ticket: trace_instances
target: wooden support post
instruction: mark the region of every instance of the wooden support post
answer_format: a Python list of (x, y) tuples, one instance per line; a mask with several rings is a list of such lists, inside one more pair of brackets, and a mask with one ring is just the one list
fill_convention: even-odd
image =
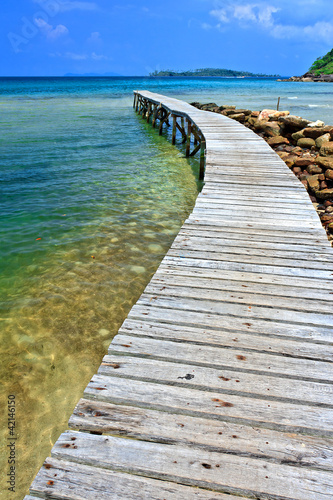
[(181, 128), (182, 128), (184, 132), (183, 134), (183, 138), (182, 143), (185, 143), (187, 138), (185, 130), (185, 124), (184, 117), (181, 117)]
[(199, 180), (203, 180), (204, 179), (205, 163), (206, 145), (205, 139), (201, 141), (200, 158), (200, 163), (199, 176)]
[(191, 132), (192, 126), (192, 124), (190, 120), (187, 120), (187, 134), (186, 151), (186, 157), (189, 157), (190, 155), (190, 146), (191, 138), (192, 130)]
[(133, 107), (135, 110), (136, 100), (136, 93), (134, 93)]
[(165, 117), (165, 112), (166, 114), (165, 110), (161, 107), (159, 113), (160, 117), (159, 130), (159, 135), (162, 135), (162, 130), (163, 124)]
[(136, 111), (137, 112), (138, 112), (139, 100), (140, 99), (138, 94), (137, 93), (136, 105), (136, 109), (135, 107)]
[(149, 123), (150, 116), (151, 112), (151, 104), (150, 100), (148, 104), (147, 115), (147, 123)]
[(158, 111), (159, 107), (159, 105), (155, 104), (154, 103), (154, 107), (152, 123), (153, 128), (155, 128), (157, 116)]
[(174, 145), (176, 140), (177, 120), (177, 116), (173, 114), (172, 115), (173, 121), (172, 138), (172, 144)]

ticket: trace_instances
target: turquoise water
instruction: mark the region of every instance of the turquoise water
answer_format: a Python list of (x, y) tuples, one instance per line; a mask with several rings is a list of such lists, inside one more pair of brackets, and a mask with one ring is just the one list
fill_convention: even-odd
[[(66, 428), (68, 418), (111, 341), (132, 305), (139, 297), (193, 206), (199, 187), (197, 181), (198, 164), (196, 159), (186, 161), (181, 144), (175, 148), (135, 114), (132, 108), (132, 90), (147, 89), (191, 101), (226, 103), (257, 110), (267, 107), (276, 107), (277, 98), (281, 96), (281, 108), (313, 120), (320, 119), (332, 124), (332, 84), (288, 83), (265, 80), (203, 78), (156, 79), (141, 78), (38, 78), (34, 79), (0, 79), (0, 178), (1, 186), (0, 209), (0, 328), (1, 348), (0, 352), (1, 406), (6, 406), (7, 395), (16, 395), (16, 456), (17, 464), (16, 493), (9, 493), (5, 485), (0, 487), (2, 498), (22, 498), (35, 474), (61, 432)], [(1, 451), (5, 450), (9, 435), (6, 414), (0, 429)], [(2, 481), (8, 470), (6, 451), (1, 456)]]

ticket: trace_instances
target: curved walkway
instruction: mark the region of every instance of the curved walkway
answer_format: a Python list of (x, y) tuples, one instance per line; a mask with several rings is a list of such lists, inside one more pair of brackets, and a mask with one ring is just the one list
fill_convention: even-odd
[(244, 126), (224, 116), (199, 110), (184, 102), (148, 92), (138, 92), (141, 97), (176, 115), (188, 118), (198, 126), (206, 141), (205, 185), (192, 212), (151, 281), (115, 337), (98, 371), (87, 387), (70, 420), (70, 430), (61, 435), (32, 485), (30, 500), (41, 498), (67, 499), (168, 500), (223, 500), (251, 499), (328, 500), (333, 498), (333, 433), (332, 422), (333, 252), (306, 191), (285, 164), (265, 142)]

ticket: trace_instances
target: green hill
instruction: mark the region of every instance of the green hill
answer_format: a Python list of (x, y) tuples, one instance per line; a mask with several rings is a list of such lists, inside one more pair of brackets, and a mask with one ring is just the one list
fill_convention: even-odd
[(320, 58), (319, 58), (314, 62), (309, 70), (310, 73), (314, 73), (316, 75), (324, 74), (328, 75), (329, 74), (333, 74), (333, 49), (324, 56)]
[(169, 70), (155, 71), (149, 74), (149, 76), (159, 77), (166, 76), (171, 76), (175, 77), (184, 76), (190, 77), (195, 76), (208, 76), (231, 77), (256, 77), (279, 76), (277, 75), (272, 75), (256, 74), (244, 71), (237, 71), (225, 69), (207, 68), (202, 68), (204, 69), (199, 69), (187, 71), (177, 71)]

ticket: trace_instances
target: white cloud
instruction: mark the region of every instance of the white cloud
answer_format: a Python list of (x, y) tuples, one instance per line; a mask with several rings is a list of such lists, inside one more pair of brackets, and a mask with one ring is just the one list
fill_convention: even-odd
[(53, 41), (57, 39), (62, 36), (66, 35), (70, 32), (69, 31), (67, 27), (63, 25), (57, 25), (55, 28), (51, 25), (47, 23), (44, 19), (40, 18), (36, 18), (34, 21), (36, 25), (40, 30), (46, 37), (48, 40)]
[[(283, 10), (282, 7), (276, 7), (272, 4), (263, 2), (253, 3), (247, 3), (239, 1), (234, 1), (222, 9), (215, 9), (210, 11), (210, 15), (216, 18), (219, 23), (215, 27), (220, 30), (221, 23), (225, 23), (237, 22), (241, 28), (256, 27), (267, 31), (270, 36), (280, 39), (290, 39), (322, 41), (333, 44), (333, 20), (331, 21), (326, 17), (325, 21), (318, 21), (313, 24), (304, 25), (287, 24), (283, 24), (277, 20), (273, 15)], [(207, 29), (204, 22), (200, 27)], [(308, 3), (312, 3), (312, 0), (308, 0)], [(287, 14), (284, 18), (288, 19)]]
[(97, 61), (104, 60), (108, 60), (109, 58), (107, 56), (103, 55), (97, 55), (94, 51), (91, 55), (91, 57), (92, 59)]
[(98, 43), (102, 42), (102, 40), (101, 36), (99, 32), (92, 32), (90, 36), (87, 40), (88, 43)]
[(62, 12), (74, 10), (84, 10), (88, 11), (97, 10), (98, 6), (93, 2), (70, 1), (64, 1), (66, 2), (59, 2), (59, 11)]
[[(66, 52), (68, 53), (65, 53), (64, 57), (68, 59), (76, 60), (77, 61), (84, 60), (88, 59), (88, 56), (85, 54), (78, 54), (70, 52)], [(60, 56), (61, 58), (61, 55)]]
[(213, 10), (209, 13), (213, 16), (217, 18), (220, 22), (224, 22), (225, 23), (229, 22), (229, 19), (225, 10), (223, 9), (216, 9), (218, 10)]

